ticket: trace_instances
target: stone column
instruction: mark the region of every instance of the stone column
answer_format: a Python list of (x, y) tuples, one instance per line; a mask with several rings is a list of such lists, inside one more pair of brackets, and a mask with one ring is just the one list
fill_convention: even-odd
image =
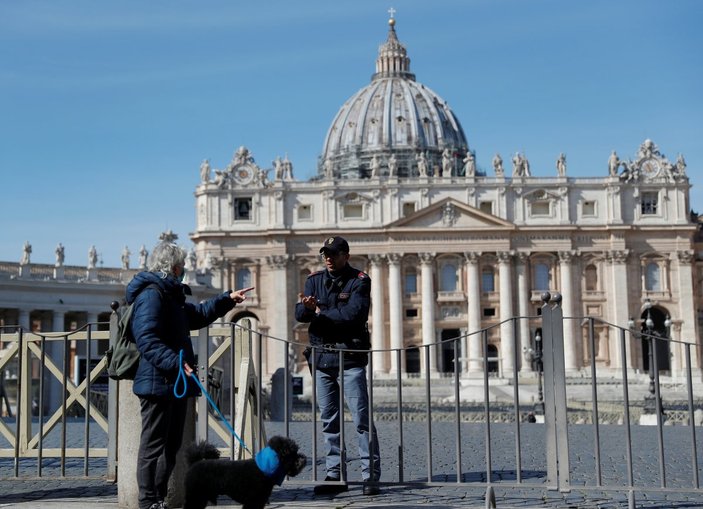
[[(420, 253), (419, 256), (421, 264), (422, 304), (422, 341), (423, 345), (428, 345), (436, 342), (435, 325), (435, 294), (433, 286), (433, 268), (434, 254), (430, 253)], [(436, 345), (429, 348), (429, 362), (431, 375), (437, 373), (436, 350)], [(428, 354), (428, 349), (423, 348), (423, 368), (425, 365), (424, 355)]]
[[(46, 410), (59, 407), (63, 396), (62, 385), (58, 379), (47, 373), (45, 377), (46, 389), (44, 397), (47, 405)], [(62, 368), (63, 352), (62, 339), (57, 340), (46, 340), (46, 354), (57, 367)], [(63, 310), (54, 310), (52, 317), (52, 332), (65, 332), (65, 314)]]
[(30, 322), (30, 310), (22, 308), (18, 309), (18, 325), (22, 327), (26, 331), (31, 331)]
[[(384, 289), (384, 281), (382, 277), (382, 271), (383, 257), (380, 255), (369, 255), (370, 265), (372, 315), (371, 342), (373, 350), (381, 350), (385, 348), (385, 310)], [(374, 374), (385, 374), (388, 370), (386, 352), (373, 353), (373, 360)]]
[[(268, 256), (266, 260), (271, 270), (271, 295), (276, 296), (276, 311), (271, 318), (269, 334), (273, 337), (283, 340), (288, 339), (290, 331), (290, 312), (293, 301), (289, 293), (288, 276), (288, 265), (291, 258), (289, 254)], [(273, 373), (276, 369), (285, 365), (285, 345), (283, 341), (271, 340), (263, 342), (262, 349), (267, 350), (261, 353), (262, 357), (262, 375)]]
[(517, 260), (516, 270), (517, 274), (518, 313), (521, 318), (518, 323), (518, 328), (519, 334), (521, 359), (520, 372), (532, 372), (532, 363), (525, 356), (526, 349), (531, 347), (531, 339), (530, 334), (529, 321), (526, 317), (531, 315), (530, 310), (530, 302), (531, 298), (528, 280), (528, 266), (529, 254), (525, 252), (519, 252), (516, 254)]
[(402, 314), (403, 308), (401, 279), (400, 272), (402, 255), (395, 253), (387, 255), (389, 270), (389, 308), (390, 330), (390, 347), (392, 350), (390, 353), (390, 374), (396, 375), (405, 363), (405, 359), (404, 352), (401, 352), (401, 367), (397, 363), (395, 350), (403, 348), (403, 329)]
[(467, 314), (468, 320), (467, 325), (469, 334), (472, 334), (468, 338), (468, 348), (465, 348), (468, 358), (468, 363), (467, 370), (468, 374), (479, 374), (483, 372), (483, 363), (481, 359), (482, 341), (481, 333), (476, 333), (481, 327), (480, 279), (479, 266), (480, 253), (472, 252), (464, 253), (467, 271), (467, 289), (468, 305)]
[[(676, 251), (679, 296), (678, 294), (679, 308), (679, 316), (670, 318), (681, 321), (681, 326), (680, 337), (683, 342), (695, 342), (698, 337), (697, 328), (697, 315), (695, 307), (695, 295), (693, 285), (693, 278), (692, 263), (695, 258), (694, 252), (691, 250)], [(691, 349), (691, 367), (695, 369), (701, 366), (697, 348)], [(674, 358), (674, 364), (678, 366), (683, 366), (686, 361), (682, 358)], [(684, 354), (680, 349), (673, 349), (680, 356)]]
[(579, 367), (578, 351), (576, 337), (577, 339), (577, 328), (578, 324), (572, 319), (567, 319), (575, 316), (575, 306), (576, 294), (573, 283), (573, 259), (576, 254), (575, 251), (561, 251), (558, 253), (560, 265), (562, 304), (561, 303), (564, 319), (563, 326), (564, 344), (565, 369), (567, 373), (577, 371)]
[[(628, 296), (629, 283), (628, 278), (627, 261), (629, 254), (629, 250), (614, 250), (606, 253), (606, 259), (610, 264), (611, 273), (609, 278), (610, 284), (609, 294), (606, 299), (606, 306), (610, 313), (608, 321), (623, 328), (627, 328), (630, 315)], [(610, 357), (613, 361), (612, 368), (621, 369), (627, 360), (627, 367), (633, 369), (631, 354), (633, 334), (626, 333), (626, 359), (621, 358), (620, 337), (616, 336), (610, 344)]]
[(513, 254), (510, 252), (497, 252), (499, 262), (500, 322), (501, 320), (500, 331), (500, 376), (506, 378), (511, 378), (514, 366), (515, 340), (513, 323), (510, 319), (514, 316), (513, 308), (512, 261)]

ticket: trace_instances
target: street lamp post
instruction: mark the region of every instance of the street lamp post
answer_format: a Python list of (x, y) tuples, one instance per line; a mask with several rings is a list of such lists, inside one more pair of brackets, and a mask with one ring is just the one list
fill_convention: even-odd
[(537, 332), (535, 336), (535, 348), (529, 347), (524, 347), (523, 350), (529, 358), (530, 361), (534, 363), (537, 370), (538, 380), (538, 399), (534, 406), (534, 412), (538, 415), (544, 415), (543, 385), (542, 384), (542, 338), (540, 332)]

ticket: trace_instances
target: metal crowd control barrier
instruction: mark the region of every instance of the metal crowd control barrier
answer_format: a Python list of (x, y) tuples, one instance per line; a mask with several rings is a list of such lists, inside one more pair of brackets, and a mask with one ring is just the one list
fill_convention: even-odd
[[(486, 507), (496, 507), (496, 490), (518, 493), (520, 489), (618, 493), (627, 496), (629, 507), (636, 507), (636, 494), (651, 492), (665, 496), (678, 493), (700, 496), (696, 412), (702, 395), (694, 395), (694, 373), (691, 349), (697, 345), (623, 328), (593, 317), (563, 317), (559, 295), (544, 294), (541, 316), (511, 318), (514, 336), (500, 341), (511, 341), (512, 373), (502, 373), (508, 382), (490, 377), (489, 345), (501, 324), (421, 347), (420, 379), (401, 374), (406, 348), (368, 351), (369, 429), (379, 428), (383, 473), (380, 486), (460, 486), (482, 491)], [(118, 384), (109, 381), (107, 409), (95, 408), (96, 383), (105, 370), (105, 359), (97, 353), (116, 330), (116, 318), (113, 314), (110, 334), (91, 324), (78, 331), (35, 335), (17, 327), (2, 328), (0, 410), (4, 401), (6, 409), (0, 427), (0, 477), (22, 477), (34, 468), (38, 477), (57, 475), (56, 468), (45, 468), (46, 458), (60, 458), (59, 477), (96, 475), (115, 478)], [(310, 460), (308, 469), (288, 483), (295, 485), (319, 482), (322, 437), (319, 431), (316, 381), (303, 361), (290, 366), (306, 345), (261, 334), (245, 319), (236, 324), (216, 325), (191, 333), (198, 355), (199, 378), (205, 386), (211, 367), (222, 371), (222, 410), (254, 453), (265, 444), (267, 433), (294, 437)], [(519, 371), (521, 344), (519, 319), (541, 328), (544, 393), (544, 424), (532, 424), (526, 391), (534, 380)], [(656, 426), (634, 425), (642, 409), (634, 395), (644, 385), (628, 360), (628, 349), (636, 340), (649, 341), (653, 359), (650, 367), (656, 412)], [(564, 359), (564, 321), (583, 321), (589, 364), (583, 367), (580, 385), (567, 384)], [(622, 389), (616, 400), (603, 402), (597, 358), (596, 329), (609, 340), (622, 360), (621, 379), (608, 379), (610, 393)], [(264, 357), (271, 360), (273, 351), (283, 355), (283, 409), (281, 423), (268, 418), (269, 396), (261, 376)], [(198, 400), (196, 435), (219, 444), (235, 459), (245, 454), (218, 419), (210, 417), (205, 399)], [(684, 383), (661, 382), (656, 345), (663, 340), (681, 350)], [(479, 341), (483, 351), (479, 379), (469, 379), (458, 362), (469, 341)], [(453, 353), (454, 365), (449, 378), (439, 378), (430, 363), (432, 348)], [(309, 392), (294, 401), (289, 392), (292, 373), (309, 378)], [(383, 356), (399, 369), (380, 378), (375, 374), (374, 355)], [(68, 376), (78, 350), (85, 353), (86, 372), (77, 378)], [(47, 386), (54, 384), (62, 392), (57, 410), (44, 400)], [(641, 462), (658, 466), (656, 482), (642, 480)], [(576, 402), (569, 393), (579, 387), (591, 391), (587, 401)], [(353, 449), (342, 451), (345, 468), (359, 459)], [(512, 395), (497, 400), (495, 389), (509, 387), (512, 382)], [(461, 393), (474, 383), (476, 399), (467, 401)], [(435, 394), (442, 384), (449, 384), (444, 403)], [(358, 473), (343, 471), (344, 478), (352, 485)], [(352, 442), (345, 426), (340, 426), (341, 440)], [(573, 459), (593, 456), (592, 466)], [(344, 385), (342, 376), (340, 405), (344, 407)], [(39, 394), (33, 417), (32, 394)], [(685, 469), (679, 460), (691, 453)], [(68, 409), (78, 409), (78, 416), (69, 415)], [(350, 351), (336, 351), (341, 358)]]
[[(89, 476), (91, 461), (97, 458), (107, 458), (106, 435), (109, 424), (107, 403), (108, 391), (105, 374), (106, 360), (92, 348), (102, 342), (107, 343), (109, 332), (97, 330), (99, 324), (88, 324), (80, 329), (69, 332), (47, 333), (30, 333), (19, 327), (2, 327), (0, 335), (1, 351), (0, 368), (3, 372), (2, 390), (7, 398), (6, 415), (0, 421), (0, 438), (12, 447), (0, 447), (0, 458), (13, 458), (12, 472), (15, 477), (19, 476), (22, 459), (34, 460), (35, 476), (44, 477), (45, 459), (59, 458), (58, 471), (61, 477), (66, 476), (69, 463), (84, 476)], [(82, 446), (69, 445), (68, 437), (69, 433), (74, 437), (81, 436)], [(75, 355), (77, 345), (81, 345), (82, 356)], [(101, 475), (105, 475), (104, 459), (102, 465)]]

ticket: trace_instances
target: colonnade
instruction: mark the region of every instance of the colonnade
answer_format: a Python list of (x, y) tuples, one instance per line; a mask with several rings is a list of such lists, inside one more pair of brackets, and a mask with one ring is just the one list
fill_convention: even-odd
[[(516, 305), (519, 317), (533, 316), (529, 281), (528, 254), (505, 251), (495, 253), (498, 260), (498, 274), (500, 337), (506, 339), (500, 341), (500, 370), (502, 376), (510, 376), (515, 367), (516, 345), (513, 338), (518, 335), (517, 352), (521, 359), (523, 349), (531, 344), (528, 319), (514, 321)], [(372, 280), (372, 299), (373, 305), (371, 317), (372, 345), (374, 349), (400, 349), (405, 346), (404, 335), (402, 268), (403, 254), (393, 253), (385, 256), (369, 255), (369, 274)], [(469, 333), (462, 347), (464, 359), (463, 369), (464, 375), (481, 374), (484, 370), (482, 337), (479, 332), (482, 327), (480, 260), (483, 253), (466, 251), (463, 255), (466, 278), (464, 288), (466, 307), (466, 321), (458, 327)], [(421, 315), (421, 345), (437, 343), (436, 314), (437, 293), (434, 284), (436, 273), (436, 254), (424, 252), (416, 254), (420, 261)], [(389, 356), (379, 353), (374, 356), (374, 371), (381, 374), (394, 375), (405, 370), (404, 366), (399, 364), (395, 353)], [(574, 335), (577, 331), (575, 327), (573, 331), (565, 332), (569, 368), (576, 369), (577, 363)], [(571, 264), (571, 258), (563, 257), (561, 274), (563, 279), (562, 286), (569, 291), (573, 292)], [(421, 350), (429, 352), (430, 374), (437, 374), (437, 350), (432, 348)], [(520, 371), (531, 371), (530, 362), (518, 362)], [(387, 285), (383, 285), (384, 265), (387, 269)], [(514, 277), (517, 282), (517, 293), (513, 288)], [(389, 327), (385, 327), (387, 309)], [(406, 356), (401, 355), (401, 364)]]

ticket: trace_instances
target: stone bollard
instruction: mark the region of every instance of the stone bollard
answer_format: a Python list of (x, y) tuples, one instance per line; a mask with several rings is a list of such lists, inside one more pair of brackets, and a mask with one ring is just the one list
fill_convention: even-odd
[(133, 394), (132, 389), (133, 382), (129, 380), (119, 380), (118, 421), (117, 473), (118, 487), (118, 504), (120, 508), (133, 509), (138, 509), (138, 489), (136, 477), (136, 468), (141, 429), (140, 403), (138, 397)]
[[(281, 422), (285, 420), (286, 412), (285, 379), (285, 372), (284, 368), (277, 368), (272, 377), (270, 401), (271, 421)], [(289, 377), (288, 390), (288, 400), (290, 406), (293, 392), (292, 381)], [(289, 405), (288, 412), (288, 418), (292, 418), (292, 409)]]
[[(132, 393), (132, 380), (121, 380), (119, 390), (119, 407), (117, 460), (118, 506), (125, 509), (138, 509), (137, 461), (141, 430), (141, 410), (139, 398)], [(195, 398), (188, 398), (188, 405), (182, 445), (178, 455), (175, 468), (169, 481), (168, 495), (166, 502), (169, 507), (182, 507), (184, 499), (185, 460), (183, 452), (187, 446), (195, 440)]]

